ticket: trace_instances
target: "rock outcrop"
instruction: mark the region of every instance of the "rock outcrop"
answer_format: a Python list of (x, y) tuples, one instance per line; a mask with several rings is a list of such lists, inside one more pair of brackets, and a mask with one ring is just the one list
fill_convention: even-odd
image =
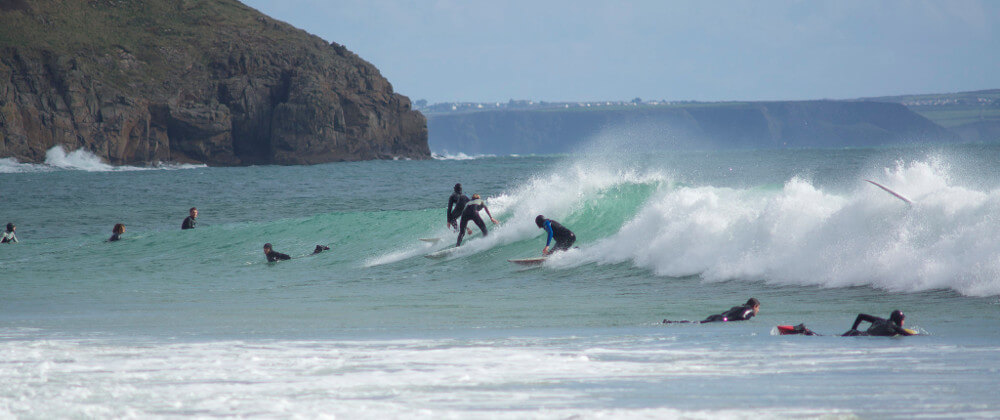
[(743, 149), (863, 147), (926, 142), (949, 142), (959, 140), (958, 136), (899, 104), (890, 103), (843, 101), (791, 101), (785, 102), (710, 103), (672, 106), (651, 106), (604, 110), (590, 108), (475, 112), (429, 115), (430, 143), (435, 151), (487, 154), (563, 153), (573, 151), (585, 144), (603, 137), (620, 137), (623, 141), (643, 137), (643, 147), (666, 149)]
[(209, 163), (215, 165), (280, 164), (309, 164), (334, 161), (399, 158), (430, 158), (425, 116), (411, 109), (409, 98), (396, 93), (375, 67), (337, 43), (330, 43), (264, 15), (234, 0), (0, 0), (0, 157), (13, 157), (26, 162), (43, 162), (47, 149), (60, 144), (70, 150), (84, 148), (114, 164), (144, 164), (162, 161)]

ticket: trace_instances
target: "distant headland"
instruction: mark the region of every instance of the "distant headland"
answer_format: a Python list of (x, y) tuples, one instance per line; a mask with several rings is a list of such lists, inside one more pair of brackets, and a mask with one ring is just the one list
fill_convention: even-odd
[(337, 43), (330, 43), (260, 13), (234, 0), (94, 0), (90, 1), (0, 0), (0, 157), (13, 157), (25, 162), (43, 162), (46, 151), (56, 146), (88, 150), (112, 164), (147, 164), (164, 161), (218, 165), (301, 164), (368, 159), (429, 158), (426, 121), (422, 113), (412, 110), (409, 98), (398, 94), (376, 68)]
[(880, 146), (901, 144), (1000, 141), (1000, 89), (972, 92), (835, 100), (743, 102), (710, 102), (631, 99), (627, 101), (551, 102), (524, 100), (485, 103), (465, 102), (429, 104), (422, 100), (415, 101), (416, 107), (428, 116), (431, 148), (437, 152), (465, 153), (469, 154), (556, 153), (568, 152), (595, 136), (616, 132), (628, 135), (652, 136), (669, 148), (692, 149), (739, 148), (754, 149), (820, 147), (824, 148)]

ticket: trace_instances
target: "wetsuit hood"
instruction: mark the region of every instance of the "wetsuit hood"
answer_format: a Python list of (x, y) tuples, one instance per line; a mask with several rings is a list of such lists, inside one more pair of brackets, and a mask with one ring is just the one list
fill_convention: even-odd
[(457, 193), (462, 193), (462, 187), (460, 183), (456, 183), (454, 187), (454, 192)]
[(535, 222), (538, 228), (542, 228), (544, 224), (545, 219), (543, 215), (539, 215), (535, 218)]
[(14, 230), (15, 226), (13, 223), (8, 223), (6, 226), (6, 231), (8, 231), (9, 232)]
[(899, 310), (895, 310), (891, 313), (890, 317), (890, 321), (891, 321), (897, 325), (902, 325), (903, 322), (905, 318), (905, 315)]

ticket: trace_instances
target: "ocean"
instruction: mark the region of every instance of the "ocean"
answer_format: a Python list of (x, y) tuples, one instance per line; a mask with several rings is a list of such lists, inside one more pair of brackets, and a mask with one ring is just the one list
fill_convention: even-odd
[[(902, 148), (676, 152), (600, 142), (573, 155), (521, 156), (445, 156), (425, 161), (380, 161), (298, 166), (212, 167), (168, 164), (150, 168), (112, 167), (83, 152), (50, 151), (46, 165), (0, 160), (0, 224), (15, 223), (20, 244), (0, 246), (0, 418), (494, 418), (498, 419), (771, 418), (991, 418), (1000, 417), (1000, 298), (1000, 145), (915, 146)], [(423, 256), (453, 244), (456, 236), (445, 227), (445, 205), (455, 183), (483, 196), (500, 225), (470, 237), (458, 251), (440, 260)], [(533, 222), (538, 213), (559, 221), (577, 234), (577, 248), (558, 254), (539, 267), (521, 267), (506, 260), (538, 256), (546, 239)], [(911, 337), (840, 337), (860, 312), (885, 317), (896, 308), (907, 314), (906, 326), (922, 333)], [(751, 296), (762, 301), (760, 313), (748, 322), (664, 325), (661, 320), (697, 320), (745, 302)], [(780, 336), (775, 326), (801, 323), (823, 336)], [(263, 243), (297, 258), (267, 264)], [(190, 206), (200, 209), (197, 229), (179, 230)], [(106, 242), (116, 222), (127, 226), (121, 242)], [(907, 203), (864, 181), (876, 181), (912, 201)], [(309, 256), (316, 244), (330, 245), (331, 251)]]

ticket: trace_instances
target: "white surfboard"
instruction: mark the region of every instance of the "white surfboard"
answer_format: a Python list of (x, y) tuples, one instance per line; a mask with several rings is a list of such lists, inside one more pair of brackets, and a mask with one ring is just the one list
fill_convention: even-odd
[(419, 238), (420, 241), (431, 243), (436, 243), (440, 241), (442, 239), (440, 238)]
[(516, 264), (528, 266), (537, 265), (544, 263), (547, 259), (547, 257), (534, 257), (536, 258), (514, 259), (508, 259), (508, 261)]
[(457, 245), (447, 248), (424, 255), (426, 258), (433, 259), (441, 259), (447, 257), (458, 249)]

